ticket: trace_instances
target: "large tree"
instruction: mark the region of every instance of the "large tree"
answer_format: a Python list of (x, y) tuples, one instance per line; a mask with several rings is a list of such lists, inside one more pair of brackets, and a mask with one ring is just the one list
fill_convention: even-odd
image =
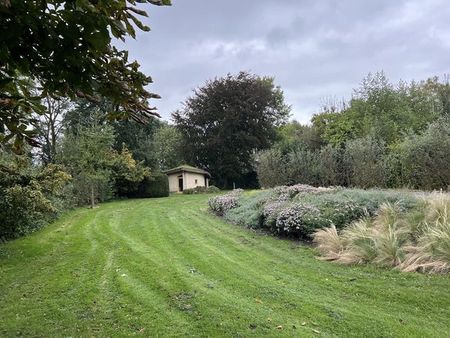
[(216, 183), (223, 187), (231, 187), (235, 181), (243, 184), (244, 175), (252, 171), (251, 155), (257, 150), (268, 148), (276, 137), (276, 128), (286, 121), (289, 115), (290, 107), (285, 104), (282, 90), (274, 84), (273, 78), (267, 77), (261, 77), (244, 72), (234, 75), (229, 74), (222, 78), (217, 78), (207, 83), (194, 91), (194, 95), (185, 101), (183, 109), (174, 113), (173, 118), (184, 139), (183, 145), (186, 157), (191, 163), (206, 169), (210, 171)]
[(157, 170), (158, 166), (159, 158), (154, 146), (154, 139), (157, 132), (164, 124), (163, 122), (158, 119), (153, 119), (145, 124), (138, 123), (134, 121), (129, 121), (125, 120), (115, 121), (112, 124), (114, 128), (116, 136), (115, 141), (115, 149), (120, 150), (125, 145), (133, 154), (134, 158), (140, 161), (144, 161), (145, 165)]
[(180, 132), (172, 125), (167, 124), (163, 124), (160, 128), (158, 128), (153, 137), (152, 144), (153, 153), (154, 153), (157, 160), (157, 169), (166, 170), (177, 166), (183, 164), (184, 160), (184, 151), (183, 138)]
[(67, 98), (55, 99), (49, 96), (47, 96), (43, 101), (46, 107), (45, 112), (40, 115), (37, 124), (37, 138), (41, 144), (41, 147), (39, 153), (39, 157), (43, 164), (55, 163), (57, 154), (57, 145), (64, 131), (64, 126), (63, 121), (66, 113), (71, 106), (70, 102)]
[(111, 126), (104, 124), (97, 124), (89, 127), (81, 126), (73, 133), (66, 134), (61, 145), (61, 149), (59, 153), (60, 161), (66, 167), (73, 178), (75, 195), (81, 204), (89, 201), (92, 207), (94, 207), (96, 200), (102, 200), (106, 194), (110, 192), (110, 184), (114, 162), (114, 152), (112, 148), (114, 141), (114, 133)]
[(135, 15), (147, 16), (146, 12), (136, 7), (136, 3), (148, 3), (156, 5), (169, 5), (171, 0), (111, 0), (107, 1), (87, 0), (0, 0), (0, 132), (0, 142), (9, 142), (15, 138), (15, 145), (18, 149), (24, 140), (34, 144), (33, 132), (30, 128), (34, 121), (31, 117), (32, 111), (39, 113), (46, 111), (40, 99), (48, 95), (55, 97), (62, 96), (73, 98), (82, 97), (92, 101), (98, 101), (100, 97), (107, 97), (112, 104), (111, 117), (131, 117), (141, 122), (157, 114), (147, 101), (160, 96), (146, 91), (145, 86), (152, 82), (151, 78), (139, 71), (139, 63), (128, 61), (128, 53), (117, 49), (111, 42), (112, 38), (124, 40), (127, 36), (135, 37), (135, 27), (145, 31), (150, 30)]

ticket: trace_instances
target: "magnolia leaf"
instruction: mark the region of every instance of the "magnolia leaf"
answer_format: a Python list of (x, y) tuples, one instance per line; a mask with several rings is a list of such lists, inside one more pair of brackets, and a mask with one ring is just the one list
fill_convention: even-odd
[(139, 15), (143, 16), (148, 17), (148, 15), (146, 11), (138, 9), (134, 7), (127, 7), (127, 10), (131, 11)]
[(132, 15), (129, 15), (129, 18), (134, 22), (137, 27), (143, 31), (150, 31), (150, 27), (147, 26), (142, 23), (142, 22)]

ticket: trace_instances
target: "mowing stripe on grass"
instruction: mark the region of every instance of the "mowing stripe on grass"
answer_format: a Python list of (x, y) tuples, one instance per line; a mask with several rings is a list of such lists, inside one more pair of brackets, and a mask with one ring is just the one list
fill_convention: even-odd
[(349, 267), (316, 260), (313, 249), (287, 240), (281, 240), (232, 225), (208, 213), (205, 195), (183, 195), (159, 199), (135, 200), (106, 203), (93, 210), (79, 209), (68, 213), (49, 227), (28, 237), (0, 246), (0, 318), (0, 336), (178, 336), (247, 336), (375, 336), (430, 336), (441, 337), (450, 335), (450, 312), (449, 277), (402, 273), (364, 266)]

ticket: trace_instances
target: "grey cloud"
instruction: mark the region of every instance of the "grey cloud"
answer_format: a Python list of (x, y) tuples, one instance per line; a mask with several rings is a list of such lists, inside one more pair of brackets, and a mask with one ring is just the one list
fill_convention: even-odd
[(173, 7), (147, 7), (150, 17), (144, 21), (152, 27), (151, 33), (139, 33), (137, 40), (128, 40), (124, 47), (130, 51), (130, 56), (140, 62), (144, 71), (152, 76), (155, 82), (149, 89), (162, 95), (162, 99), (155, 102), (166, 120), (177, 109), (194, 88), (203, 84), (209, 79), (242, 70), (249, 70), (257, 74), (274, 76), (277, 83), (285, 90), (286, 100), (293, 108), (294, 117), (305, 122), (318, 110), (325, 97), (349, 97), (366, 73), (384, 69), (392, 81), (419, 79), (450, 72), (448, 58), (450, 50), (450, 6), (446, 6), (446, 0), (362, 1), (358, 0), (336, 1), (290, 0), (280, 1), (270, 0), (248, 1), (231, 0), (225, 1), (173, 0)]

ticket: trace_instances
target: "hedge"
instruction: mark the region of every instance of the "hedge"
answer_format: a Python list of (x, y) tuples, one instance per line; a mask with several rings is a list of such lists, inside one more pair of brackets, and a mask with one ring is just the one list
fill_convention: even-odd
[(166, 174), (159, 173), (155, 173), (150, 176), (145, 178), (139, 185), (137, 192), (136, 197), (145, 198), (169, 197), (169, 185), (168, 178)]

